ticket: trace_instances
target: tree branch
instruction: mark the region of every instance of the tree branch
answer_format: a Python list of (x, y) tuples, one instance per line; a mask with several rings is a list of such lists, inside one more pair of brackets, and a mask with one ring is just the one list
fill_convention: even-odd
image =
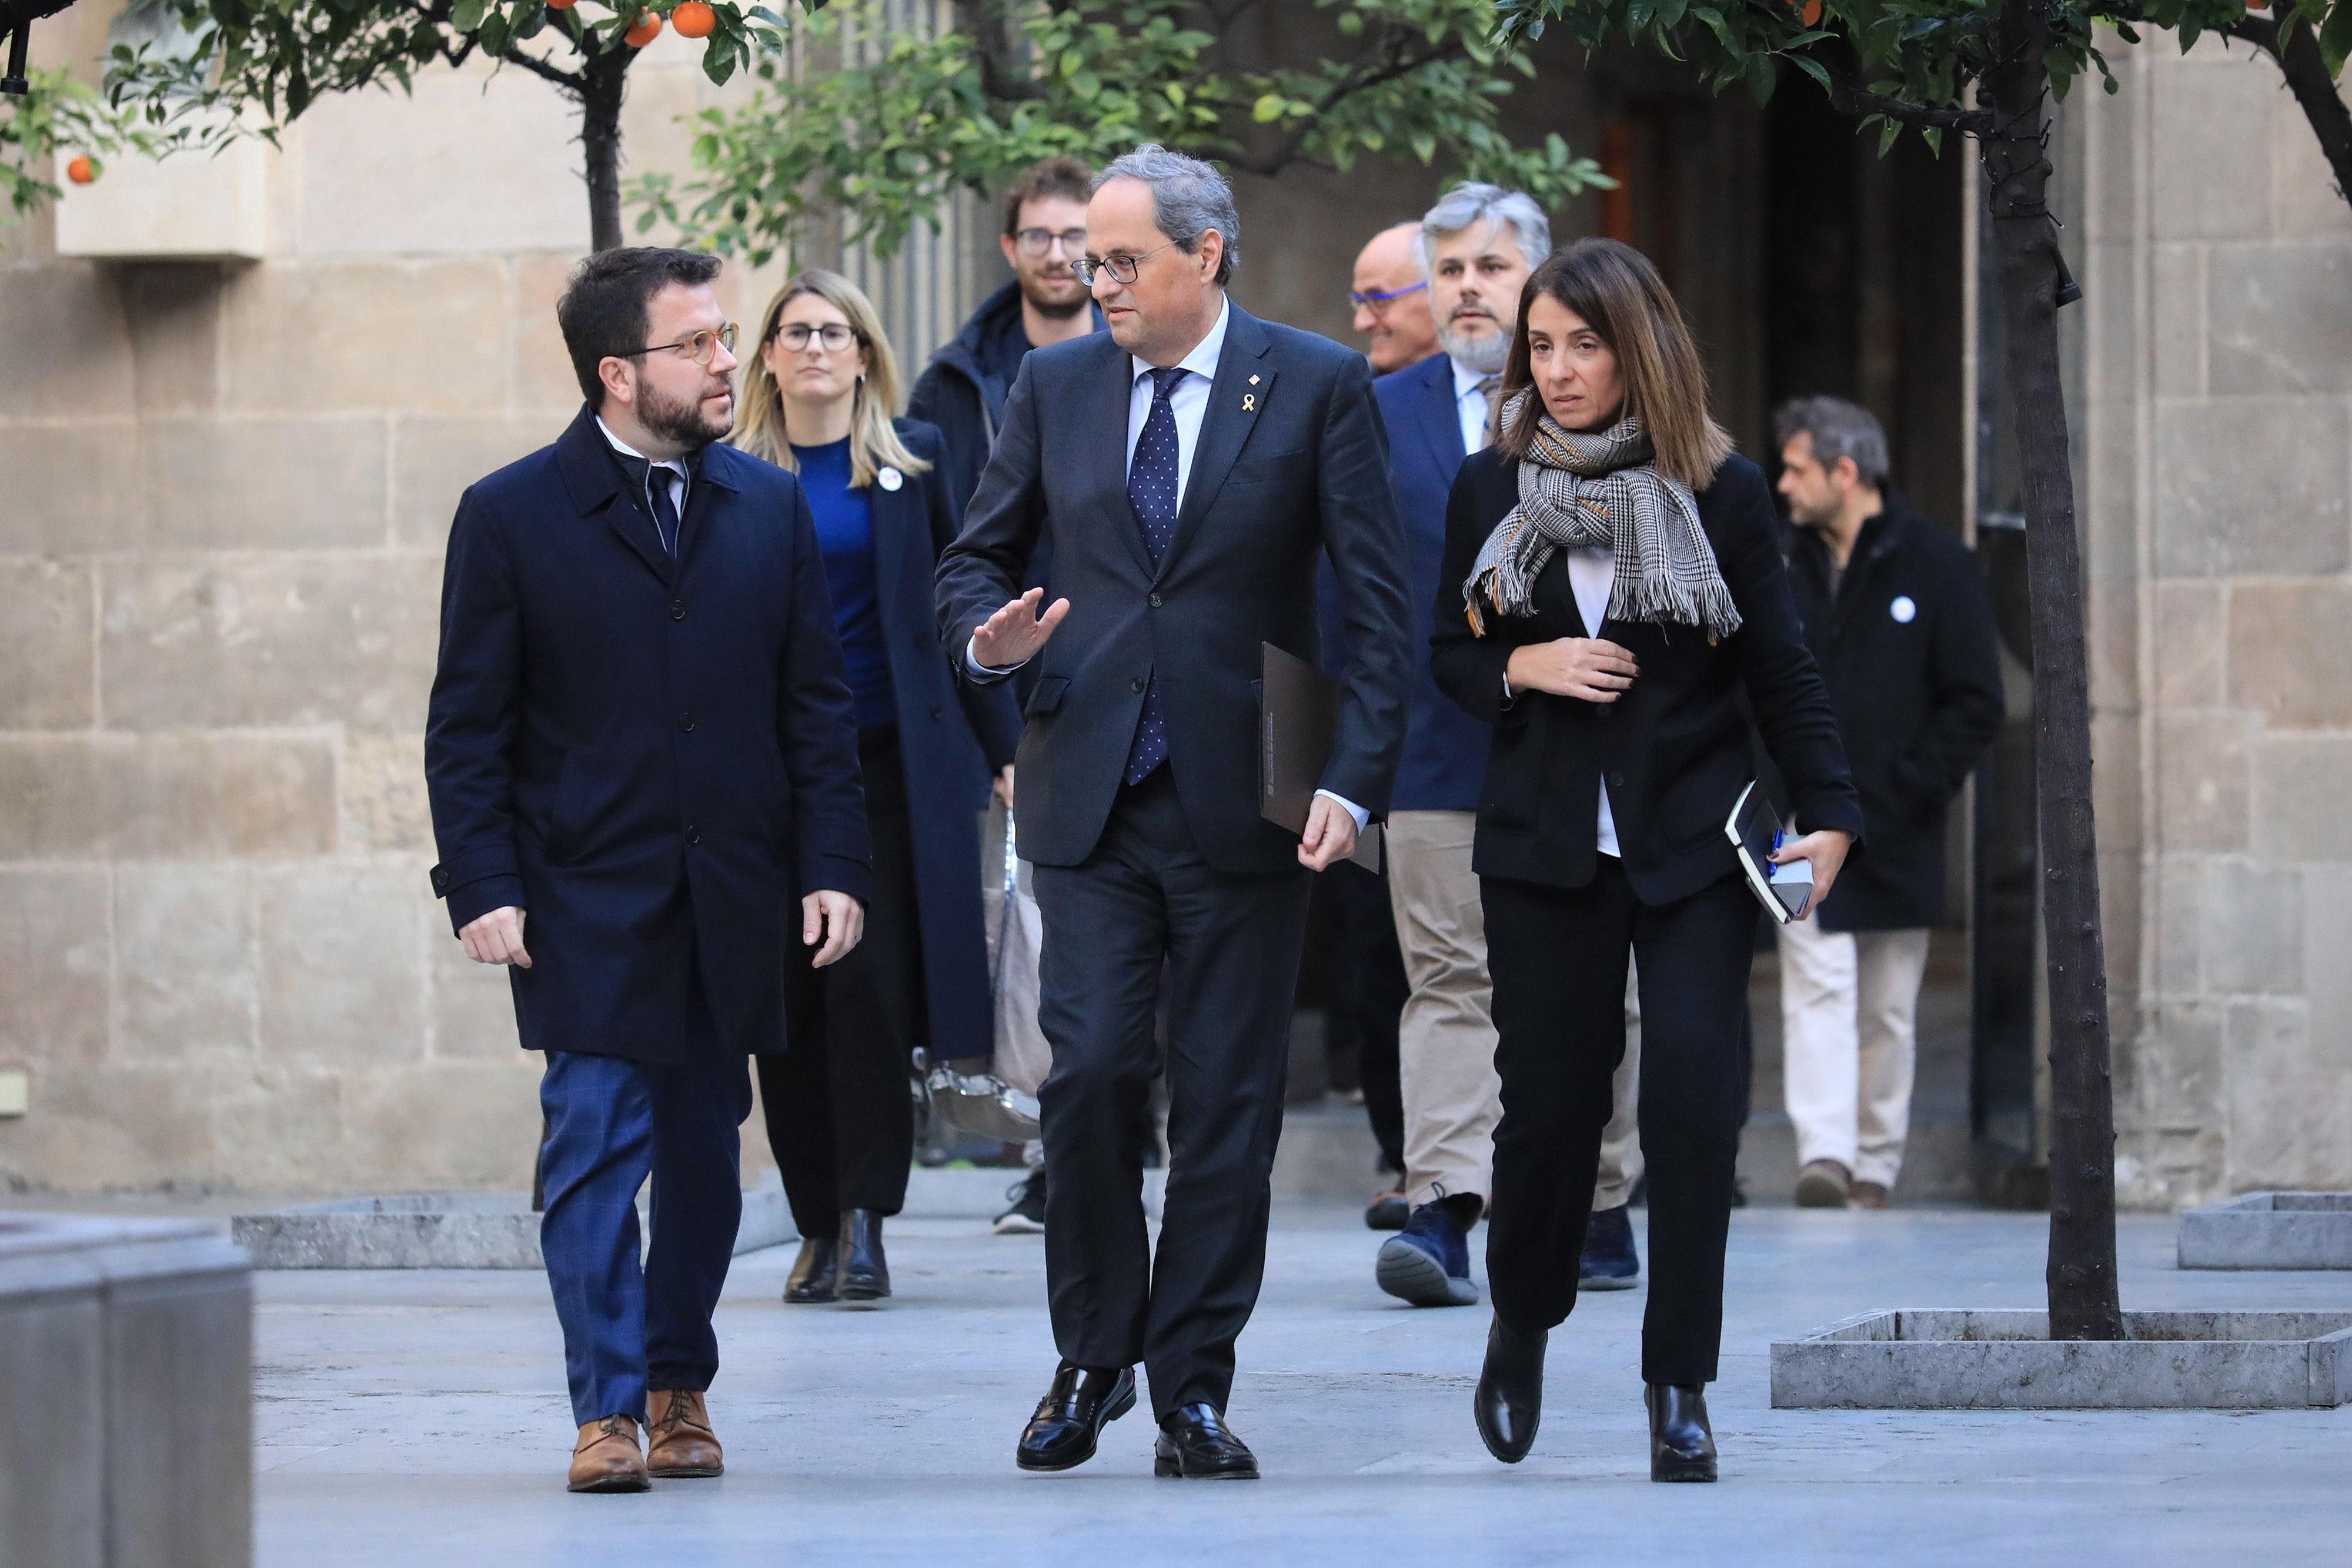
[(1003, 0), (953, 0), (959, 29), (972, 40), (984, 97), (996, 101), (1036, 101), (1046, 96), (1045, 88), (1022, 68), (1021, 51), (1009, 5)]
[(584, 74), (566, 72), (541, 57), (526, 53), (518, 45), (509, 44), (497, 57), (506, 63), (514, 65), (574, 95), (582, 94), (586, 87)]
[(2308, 25), (2299, 14), (2288, 16), (2284, 24), (2249, 14), (2226, 29), (2229, 36), (2251, 42), (2273, 56), (2320, 145), (2336, 177), (2338, 194), (2352, 203), (2352, 113), (2336, 89)]
[(1986, 110), (1940, 109), (1919, 105), (1865, 90), (1849, 78), (1832, 73), (1829, 95), (1832, 107), (1842, 113), (1858, 118), (1875, 114), (1917, 129), (1949, 130), (1980, 137), (1990, 134), (1996, 127), (1996, 118)]
[[(1234, 168), (1269, 178), (1299, 159), (1304, 144), (1324, 116), (1347, 99), (1402, 78), (1440, 60), (1467, 56), (1460, 42), (1453, 40), (1416, 52), (1402, 47), (1402, 35), (1385, 37), (1332, 83), (1309, 113), (1272, 150), (1255, 157), (1243, 156), (1227, 160)], [(1388, 64), (1366, 70), (1366, 62), (1384, 50), (1391, 55)]]

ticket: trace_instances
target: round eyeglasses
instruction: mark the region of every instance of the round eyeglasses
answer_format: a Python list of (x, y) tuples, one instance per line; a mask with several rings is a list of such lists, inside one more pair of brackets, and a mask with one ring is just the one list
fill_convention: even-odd
[(826, 353), (836, 353), (845, 350), (859, 337), (854, 329), (844, 323), (827, 323), (814, 328), (805, 323), (793, 323), (778, 328), (774, 340), (790, 352), (804, 352), (814, 340)]
[(1014, 237), (1022, 254), (1033, 258), (1045, 257), (1057, 241), (1067, 256), (1076, 257), (1083, 253), (1086, 238), (1086, 229), (1076, 228), (1057, 232), (1041, 226), (1021, 229)]
[(698, 366), (707, 367), (712, 362), (718, 347), (723, 346), (731, 353), (738, 340), (739, 329), (737, 324), (730, 321), (716, 329), (703, 329), (676, 341), (618, 353), (612, 357), (633, 358), (661, 351), (677, 350), (688, 354)]
[(1141, 262), (1180, 243), (1171, 241), (1150, 250), (1136, 255), (1116, 254), (1101, 258), (1085, 256), (1073, 259), (1071, 263), (1074, 273), (1081, 283), (1091, 287), (1097, 275), (1105, 273), (1119, 284), (1131, 285), (1138, 280)]

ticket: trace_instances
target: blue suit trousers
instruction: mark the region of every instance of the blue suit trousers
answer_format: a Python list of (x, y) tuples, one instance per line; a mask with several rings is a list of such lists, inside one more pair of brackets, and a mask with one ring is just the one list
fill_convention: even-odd
[[(549, 1128), (541, 1156), (545, 1205), (541, 1228), (544, 1260), (565, 1343), (566, 1367), (575, 1420), (582, 1426), (618, 1413), (643, 1421), (648, 1388), (706, 1390), (719, 1364), (712, 1319), (730, 1266), (741, 1212), (739, 1129), (752, 1104), (748, 1060), (720, 1045), (698, 985), (694, 989), (684, 1059), (674, 1066), (572, 1052), (549, 1051), (541, 1093)], [(651, 1239), (641, 1263), (635, 1195), (651, 1176)]]

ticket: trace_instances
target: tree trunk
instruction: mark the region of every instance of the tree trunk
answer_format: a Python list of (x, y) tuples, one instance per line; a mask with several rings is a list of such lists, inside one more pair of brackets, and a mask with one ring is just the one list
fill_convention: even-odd
[(2307, 23), (2299, 16), (2287, 15), (2283, 5), (2275, 5), (2270, 48), (2279, 64), (2286, 82), (2304, 112), (2335, 174), (2338, 194), (2352, 203), (2352, 111), (2339, 95), (2323, 60), (2317, 40)]
[(625, 98), (626, 70), (637, 51), (619, 43), (608, 52), (588, 59), (582, 73), (583, 85), (581, 95), (585, 174), (590, 207), (592, 252), (618, 248), (625, 242), (620, 183), (621, 145), (620, 114)]
[(2052, 168), (2046, 154), (2047, 22), (2037, 0), (2004, 0), (1995, 47), (2002, 62), (1984, 78), (1996, 129), (1984, 143), (2006, 336), (2006, 370), (2015, 411), (2027, 537), (2036, 735), (2037, 814), (2047, 948), (2052, 1069), (2051, 1234), (2046, 1270), (2052, 1339), (2123, 1339), (2116, 1258), (2114, 1134), (2107, 1009), (2094, 810), (2083, 583), (2055, 319), (2059, 261), (2055, 228), (2045, 204)]

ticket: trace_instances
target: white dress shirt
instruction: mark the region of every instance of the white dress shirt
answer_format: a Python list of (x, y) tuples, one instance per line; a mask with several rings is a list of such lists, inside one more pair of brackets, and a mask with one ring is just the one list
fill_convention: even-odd
[(682, 461), (675, 459), (654, 462), (618, 439), (598, 414), (595, 419), (598, 428), (611, 446), (617, 452), (650, 465), (649, 480), (652, 474), (664, 475), (670, 483), (670, 491), (677, 517), (683, 518), (690, 479)]
[(1486, 398), (1477, 386), (1486, 373), (1467, 368), (1460, 361), (1449, 359), (1456, 397), (1456, 408), (1465, 455), (1480, 451), (1487, 444), (1489, 409)]
[[(1589, 635), (1598, 638), (1614, 580), (1614, 551), (1602, 546), (1570, 549), (1567, 554), (1567, 567), (1575, 601)], [(1622, 858), (1605, 779), (1600, 785), (1595, 846), (1601, 853)]]
[[(1180, 379), (1168, 397), (1179, 440), (1176, 505), (1181, 512), (1230, 320), (1230, 301), (1222, 299), (1217, 319), (1204, 338), (1178, 363), (1191, 373)], [(1126, 447), (1129, 469), (1150, 412), (1153, 396), (1152, 364), (1139, 356), (1130, 356), (1131, 391)], [(1369, 811), (1332, 791), (1319, 789), (1316, 794), (1330, 798), (1351, 814), (1360, 834), (1369, 826)], [(1019, 665), (999, 670), (980, 664), (975, 654), (976, 641), (967, 645), (967, 666), (982, 674), (1000, 675)]]

